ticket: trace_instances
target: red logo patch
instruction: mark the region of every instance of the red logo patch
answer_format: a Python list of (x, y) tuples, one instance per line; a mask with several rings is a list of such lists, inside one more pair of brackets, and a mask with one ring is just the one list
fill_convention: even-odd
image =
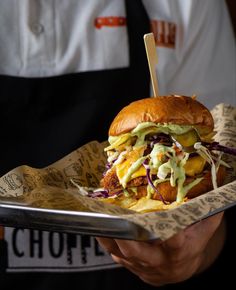
[(175, 48), (176, 38), (176, 24), (174, 23), (158, 20), (151, 20), (151, 30), (153, 33), (155, 38), (156, 46), (159, 46), (171, 48)]
[(95, 19), (94, 24), (97, 29), (100, 29), (105, 26), (108, 27), (113, 27), (126, 26), (126, 17), (108, 16), (110, 17), (99, 17)]

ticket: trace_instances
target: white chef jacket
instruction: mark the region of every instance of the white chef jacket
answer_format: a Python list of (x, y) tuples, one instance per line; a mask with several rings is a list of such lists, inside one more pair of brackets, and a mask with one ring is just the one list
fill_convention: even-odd
[[(129, 65), (129, 46), (127, 34), (126, 15), (124, 1), (118, 0), (105, 0), (101, 1), (93, 0), (86, 1), (80, 0), (59, 0), (55, 1), (37, 0), (0, 0), (0, 74), (6, 75), (32, 77), (41, 77), (66, 74), (73, 72), (89, 71), (125, 67)], [(156, 38), (158, 58), (157, 71), (160, 95), (171, 94), (197, 95), (199, 100), (210, 108), (221, 102), (236, 104), (236, 71), (235, 42), (225, 2), (221, 0), (142, 0), (150, 18), (151, 26)]]

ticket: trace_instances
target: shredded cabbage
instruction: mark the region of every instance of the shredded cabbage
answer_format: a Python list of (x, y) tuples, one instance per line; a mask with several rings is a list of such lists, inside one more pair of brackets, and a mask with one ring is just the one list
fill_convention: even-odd
[(211, 172), (213, 188), (216, 189), (217, 187), (217, 170), (213, 159), (209, 150), (200, 143), (202, 142), (198, 142), (194, 144), (194, 148), (196, 149), (198, 154), (208, 162), (211, 166)]

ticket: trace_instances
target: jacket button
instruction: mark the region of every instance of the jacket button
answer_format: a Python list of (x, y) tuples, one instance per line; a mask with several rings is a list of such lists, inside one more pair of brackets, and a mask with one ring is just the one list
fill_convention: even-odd
[(44, 26), (42, 24), (38, 23), (33, 23), (31, 26), (31, 31), (36, 35), (40, 35), (44, 30)]

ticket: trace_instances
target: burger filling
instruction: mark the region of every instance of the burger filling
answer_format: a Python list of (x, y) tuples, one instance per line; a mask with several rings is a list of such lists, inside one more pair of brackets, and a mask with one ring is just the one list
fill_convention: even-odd
[(206, 136), (203, 143), (194, 127), (190, 126), (167, 124), (157, 124), (150, 122), (145, 122), (140, 124), (129, 133), (125, 133), (119, 136), (110, 136), (108, 140), (110, 144), (105, 150), (108, 156), (107, 170), (104, 175), (101, 184), (108, 192), (108, 196), (114, 196), (121, 193), (139, 195), (145, 194), (149, 199), (158, 199), (164, 202), (173, 201), (173, 197), (169, 198), (163, 197), (158, 188), (166, 183), (170, 184), (175, 191), (175, 198), (177, 202), (182, 202), (192, 188), (202, 181), (204, 172), (210, 169), (213, 188), (217, 188), (217, 172), (221, 164), (228, 166), (220, 159), (221, 155), (213, 153), (203, 144), (210, 144), (212, 135)]

